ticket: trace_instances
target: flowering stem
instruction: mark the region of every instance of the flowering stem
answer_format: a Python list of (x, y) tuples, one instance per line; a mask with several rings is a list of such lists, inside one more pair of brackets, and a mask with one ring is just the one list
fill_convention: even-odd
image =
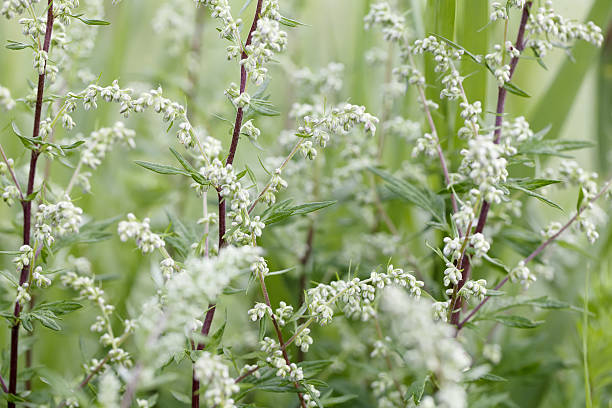
[[(233, 163), (238, 144), (243, 117), (243, 108), (239, 107), (237, 111), (231, 143), (226, 163), (226, 165), (232, 165)], [(219, 229), (218, 244), (219, 250), (226, 245), (225, 237), (226, 229), (226, 205), (225, 198), (221, 196), (220, 191), (218, 191), (218, 205)], [(216, 308), (216, 304), (210, 303), (201, 331), (202, 336), (208, 336), (213, 321)], [(252, 35), (256, 28), (262, 8), (263, 0), (258, 0), (255, 13), (252, 24), (245, 43), (245, 47), (251, 43)], [(192, 383), (192, 408), (199, 408), (199, 382), (194, 375)], [(247, 81), (247, 74), (245, 66), (241, 65), (240, 71), (241, 75), (240, 86), (240, 94), (245, 92)], [(241, 56), (241, 61), (248, 57), (244, 47)], [(204, 348), (204, 343), (199, 343), (197, 349), (200, 350)]]
[[(498, 95), (495, 122), (494, 143), (499, 144), (501, 140), (501, 136), (504, 112), (507, 93), (507, 89), (503, 86), (498, 88)], [(524, 35), (527, 22), (529, 18), (532, 1), (527, 1), (524, 5), (520, 24), (515, 45), (515, 48), (521, 53), (525, 47)], [(485, 226), (490, 206), (489, 201), (484, 201), (481, 208), (475, 233), (481, 233)], [(466, 257), (462, 265), (463, 273), (462, 281), (459, 283), (460, 287), (469, 279), (471, 270), (471, 264), (469, 258)], [(458, 311), (451, 316), (451, 323), (459, 327), (460, 316), (463, 303), (461, 298), (458, 303)], [(520, 56), (516, 56), (511, 59), (510, 64), (509, 82), (511, 81), (519, 60)]]
[[(524, 264), (528, 263), (538, 256), (541, 252), (557, 239), (565, 230), (569, 228), (590, 205), (597, 200), (609, 189), (612, 184), (612, 179), (605, 183), (603, 187), (598, 194), (591, 199), (588, 203), (582, 206), (570, 220), (553, 235), (541, 244), (530, 254), (523, 260)], [(457, 324), (457, 329), (456, 333), (458, 333), (473, 316), (486, 304), (490, 297), (490, 295), (480, 302), (461, 322)], [(498, 290), (509, 281), (509, 276), (506, 276), (501, 282), (496, 285), (494, 289)]]
[[(30, 245), (30, 234), (32, 201), (27, 198), (33, 193), (35, 180), (36, 166), (39, 154), (36, 150), (32, 150), (29, 169), (28, 182), (25, 199), (22, 203), (23, 213), (23, 245)], [(19, 302), (15, 302), (14, 311), (15, 322), (11, 329), (11, 343), (8, 394), (16, 394), (17, 389), (19, 328), (20, 328), (19, 316), (21, 309)], [(44, 71), (38, 78), (38, 82), (32, 139), (39, 139), (40, 124), (40, 120), (42, 109), (45, 81), (46, 63), (45, 61)], [(53, 0), (48, 0), (47, 17), (43, 50), (48, 53), (50, 45), (54, 19), (53, 10)], [(27, 265), (22, 268), (19, 282), (20, 286), (27, 281), (30, 271), (30, 265)], [(16, 403), (9, 401), (7, 405), (10, 408), (14, 408)]]
[[(423, 86), (417, 83), (417, 88), (424, 112), (428, 122), (432, 135), (437, 142), (436, 145), (437, 152), (443, 172), (445, 181), (447, 188), (450, 184), (450, 178), (447, 164), (441, 148), (435, 124), (431, 112), (427, 103), (427, 100)], [(454, 192), (451, 190), (451, 202), (453, 210), (456, 214), (458, 210), (456, 198)], [(414, 59), (411, 53), (408, 53), (409, 59), (411, 65), (415, 67)]]
[[(286, 344), (284, 341), (283, 336), (277, 321), (273, 314), (271, 314), (271, 318), (277, 337), (279, 341), (280, 348), (282, 352), (284, 360), (288, 366), (291, 364), (286, 349)], [(263, 275), (259, 272), (259, 279), (262, 291), (266, 305), (271, 309), (272, 308), (267, 289), (265, 283)], [(300, 403), (303, 408), (306, 408), (306, 405), (302, 395), (299, 391), (298, 396)], [(299, 384), (296, 382), (294, 382), (296, 389), (299, 389)]]

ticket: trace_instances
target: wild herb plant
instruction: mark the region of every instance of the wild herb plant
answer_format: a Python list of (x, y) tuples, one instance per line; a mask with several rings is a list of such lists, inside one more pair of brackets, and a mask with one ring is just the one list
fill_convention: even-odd
[[(374, 109), (351, 102), (344, 64), (328, 60), (322, 68), (300, 67), (285, 52), (293, 46), (289, 32), (310, 29), (282, 12), (302, 6), (273, 0), (248, 0), (240, 10), (227, 0), (169, 0), (155, 12), (152, 28), (178, 66), (176, 98), (167, 98), (155, 79), (124, 86), (119, 78), (106, 83), (86, 62), (95, 54), (97, 31), (115, 29), (105, 18), (102, 0), (3, 0), (1, 12), (8, 22), (22, 27), (23, 39), (7, 39), (7, 49), (23, 53), (31, 51), (36, 82), (24, 96), (0, 85), (0, 105), (8, 114), (2, 140), (19, 139), (22, 151), (0, 148), (2, 197), (12, 211), (6, 242), (20, 242), (2, 253), (12, 257), (12, 269), (4, 270), (3, 312), (9, 331), (0, 382), (8, 406), (84, 407), (177, 406), (207, 407), (268, 406), (282, 404), (305, 407), (342, 406), (421, 407), (517, 406), (497, 384), (506, 380), (495, 372), (505, 350), (492, 340), (494, 331), (535, 328), (543, 323), (513, 312), (520, 307), (582, 310), (565, 301), (527, 295), (531, 284), (565, 269), (550, 253), (577, 253), (580, 234), (592, 245), (598, 240), (603, 198), (609, 198), (609, 183), (568, 158), (569, 152), (589, 147), (588, 141), (547, 139), (549, 128), (532, 129), (526, 118), (506, 113), (509, 99), (530, 97), (514, 80), (523, 60), (534, 60), (546, 68), (546, 56), (558, 47), (569, 52), (577, 40), (602, 46), (603, 31), (592, 22), (580, 23), (555, 13), (551, 1), (511, 0), (490, 5), (489, 31), (502, 24), (503, 34), (486, 53), (475, 53), (440, 33), (419, 34), (418, 1), (408, 11), (402, 2), (372, 2), (363, 20), (363, 36), (382, 37), (382, 42), (361, 57), (385, 70), (381, 99), (372, 103)], [(108, 196), (91, 171), (112, 171), (103, 163), (112, 150), (126, 147), (144, 152), (131, 168), (141, 184), (174, 181), (166, 191), (169, 203), (155, 210), (123, 196), (112, 219), (86, 212), (87, 195)], [(117, 287), (105, 285), (106, 265), (80, 256), (104, 240), (127, 243), (131, 257), (151, 263), (150, 274), (137, 279), (129, 300), (116, 295)], [(36, 338), (49, 328), (69, 338), (96, 337), (94, 352), (83, 352), (82, 373), (39, 363)], [(535, 231), (523, 203), (532, 197), (554, 209), (562, 208), (547, 195), (560, 186), (578, 190), (576, 210)], [(202, 87), (219, 81), (203, 74), (202, 60), (235, 74), (222, 95), (201, 97)], [(496, 92), (494, 100), (471, 100), (467, 80), (473, 70), (489, 73)], [(207, 59), (207, 50), (214, 40), (222, 43), (227, 61)], [(280, 84), (290, 90), (291, 105), (279, 107), (272, 102)], [(89, 334), (61, 322), (88, 319)], [(98, 108), (107, 104), (124, 120), (111, 120)], [(412, 153), (393, 163), (389, 149), (401, 154), (406, 145)], [(204, 37), (204, 25), (214, 25), (219, 38)], [(131, 118), (147, 114), (146, 127)], [(139, 147), (146, 136), (156, 141), (146, 148)], [(131, 182), (119, 176), (113, 188)], [(227, 113), (210, 115), (208, 105)], [(33, 118), (33, 133), (22, 130)], [(414, 215), (410, 222), (402, 221), (407, 210)], [(89, 115), (97, 126), (86, 131)], [(556, 168), (549, 158), (564, 158)]]

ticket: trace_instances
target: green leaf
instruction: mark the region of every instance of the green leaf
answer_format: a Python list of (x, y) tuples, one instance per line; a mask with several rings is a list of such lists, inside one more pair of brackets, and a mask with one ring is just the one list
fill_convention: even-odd
[(509, 179), (508, 181), (513, 184), (524, 188), (531, 191), (550, 185), (555, 184), (562, 183), (562, 180), (531, 178), (523, 178), (521, 179)]
[(42, 303), (37, 305), (32, 311), (48, 311), (52, 312), (56, 316), (62, 316), (82, 308), (82, 306), (80, 303), (72, 301), (53, 301), (55, 302)]
[(249, 106), (252, 110), (265, 116), (277, 116), (281, 113), (273, 108), (273, 104), (265, 100), (261, 99), (251, 98)]
[(93, 19), (87, 19), (79, 18), (79, 20), (88, 25), (100, 26), (101, 25), (109, 25), (112, 23), (103, 20)]
[(430, 379), (429, 375), (425, 375), (412, 382), (406, 392), (407, 396), (412, 399), (415, 404), (419, 404), (424, 394), (427, 383)]
[(445, 207), (444, 200), (433, 192), (414, 185), (404, 180), (399, 179), (385, 171), (369, 166), (369, 170), (380, 177), (387, 182), (386, 187), (394, 193), (406, 201), (411, 203), (424, 210), (429, 212), (436, 220), (442, 224), (446, 224)]
[(504, 84), (504, 88), (509, 92), (518, 96), (524, 97), (527, 98), (531, 97), (530, 95), (511, 82), (507, 82)]
[(14, 50), (19, 50), (27, 48), (34, 48), (32, 45), (18, 42), (16, 41), (11, 40), (7, 40), (8, 44), (6, 46), (7, 49)]
[(562, 140), (553, 140), (549, 139), (545, 140), (535, 137), (533, 139), (520, 145), (517, 153), (531, 155), (537, 155), (554, 156), (566, 158), (571, 158), (571, 155), (564, 154), (561, 152), (577, 150), (587, 148), (591, 148), (595, 146), (592, 142), (586, 141)]
[(74, 149), (84, 144), (85, 142), (85, 140), (79, 140), (75, 142), (70, 144), (64, 145), (59, 145), (60, 148), (64, 150), (69, 150)]
[(584, 193), (582, 185), (581, 185), (579, 189), (578, 197), (577, 202), (576, 208), (578, 212), (579, 212), (582, 206), (582, 204), (584, 200)]
[(328, 207), (336, 203), (336, 201), (328, 201), (307, 203), (296, 206), (291, 206), (292, 200), (284, 200), (267, 208), (261, 216), (263, 222), (267, 225), (273, 224), (284, 220), (292, 216), (298, 215), (302, 215)]
[(520, 191), (532, 197), (536, 198), (545, 203), (549, 205), (562, 211), (564, 211), (562, 207), (550, 200), (544, 196), (536, 192), (532, 191), (517, 184), (513, 183), (502, 183), (502, 185), (510, 189)]
[(215, 351), (221, 342), (226, 326), (227, 322), (225, 321), (221, 327), (212, 334), (212, 335), (207, 337), (206, 342), (205, 350), (213, 352)]
[(499, 315), (492, 318), (497, 322), (502, 324), (508, 327), (517, 328), (529, 329), (530, 328), (535, 328), (543, 324), (543, 321), (533, 321), (527, 318), (521, 316), (507, 315)]
[(284, 25), (290, 27), (305, 26), (307, 25), (298, 21), (287, 17), (281, 16), (281, 18), (279, 22)]
[(30, 314), (34, 320), (39, 321), (43, 326), (55, 331), (59, 331), (63, 328), (56, 322), (56, 317), (51, 311), (45, 312), (34, 312), (33, 310)]
[(183, 157), (180, 153), (171, 147), (169, 149), (175, 157), (192, 178), (193, 180), (202, 185), (209, 185), (208, 181)]
[(487, 373), (483, 375), (472, 381), (478, 381), (497, 382), (506, 382), (509, 380), (505, 378), (491, 373)]
[(144, 161), (135, 161), (136, 164), (144, 168), (159, 174), (172, 175), (183, 175), (190, 176), (191, 174), (184, 170), (180, 169), (167, 165), (158, 164)]
[(11, 273), (5, 270), (0, 270), (0, 275), (6, 279), (7, 280), (15, 287), (19, 286), (19, 284), (17, 278)]

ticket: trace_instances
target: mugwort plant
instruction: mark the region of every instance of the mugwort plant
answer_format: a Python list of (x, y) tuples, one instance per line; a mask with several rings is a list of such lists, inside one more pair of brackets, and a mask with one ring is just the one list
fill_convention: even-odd
[[(523, 310), (564, 309), (590, 316), (589, 309), (572, 305), (574, 294), (557, 290), (572, 268), (568, 258), (585, 255), (584, 245), (597, 245), (601, 234), (608, 240), (606, 209), (611, 184), (570, 156), (593, 145), (586, 139), (570, 140), (551, 135), (551, 127), (535, 128), (513, 108), (539, 89), (524, 91), (519, 71), (529, 62), (547, 68), (549, 56), (559, 48), (570, 55), (575, 44), (603, 47), (605, 37), (600, 26), (559, 15), (550, 0), (512, 0), (475, 5), (487, 20), (479, 32), (488, 33), (484, 53), (461, 42), (454, 29), (431, 31), (424, 15), (451, 10), (454, 25), (457, 2), (365, 1), (365, 13), (356, 19), (358, 64), (300, 57), (307, 45), (300, 43), (315, 21), (300, 22), (287, 15), (325, 17), (322, 2), (247, 0), (243, 5), (227, 0), (112, 1), (92, 0), (3, 0), (0, 8), (9, 58), (31, 57), (31, 72), (13, 72), (30, 90), (0, 79), (2, 126), (0, 184), (4, 203), (2, 313), (8, 327), (0, 370), (0, 386), (8, 407), (206, 407), (323, 406), (436, 407), (520, 406), (523, 396), (512, 396), (521, 367), (509, 367), (524, 354), (529, 336), (503, 341), (522, 329), (546, 329)], [(168, 67), (147, 52), (136, 73), (119, 74), (111, 61), (126, 53), (124, 44), (114, 43), (109, 62), (99, 63), (103, 40), (112, 37), (126, 43), (148, 31)], [(566, 211), (556, 202), (568, 199), (569, 191), (579, 191), (575, 211)], [(119, 28), (114, 23), (137, 9), (138, 21)], [(51, 346), (73, 356), (69, 360), (49, 355)], [(356, 69), (383, 75), (353, 78)], [(592, 402), (588, 377), (585, 400)]]

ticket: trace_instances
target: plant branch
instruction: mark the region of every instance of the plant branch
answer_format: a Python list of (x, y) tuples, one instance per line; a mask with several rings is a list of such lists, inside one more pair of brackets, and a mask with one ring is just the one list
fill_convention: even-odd
[[(505, 109), (505, 105), (507, 94), (507, 89), (503, 86), (498, 88), (498, 95), (495, 122), (494, 143), (499, 144), (501, 140), (502, 127), (503, 121), (503, 116)], [(527, 1), (523, 8), (521, 20), (516, 40), (515, 47), (518, 51), (522, 52), (525, 47), (524, 35), (527, 22), (529, 18), (532, 1)], [(490, 207), (489, 201), (484, 201), (479, 215), (475, 233), (481, 233), (484, 229)], [(469, 257), (466, 257), (462, 265), (463, 275), (459, 286), (459, 290), (470, 277), (471, 267)], [(460, 298), (457, 307), (457, 311), (451, 315), (451, 324), (455, 325), (459, 327), (460, 316), (463, 303)], [(520, 57), (513, 57), (510, 62), (510, 73), (508, 82), (512, 80), (515, 71)]]
[[(17, 386), (19, 347), (19, 327), (20, 329), (19, 317), (21, 310), (20, 302), (15, 302), (14, 311), (16, 322), (11, 329), (10, 363), (9, 374), (9, 394), (16, 394), (17, 390)], [(38, 81), (33, 130), (32, 139), (39, 139), (40, 123), (45, 83), (46, 61), (45, 63), (43, 74), (39, 75)], [(30, 245), (31, 214), (32, 206), (32, 200), (22, 201), (23, 215), (23, 245)], [(43, 47), (43, 51), (48, 53), (50, 45), (54, 19), (53, 10), (53, 0), (48, 0), (47, 17)], [(31, 195), (34, 189), (36, 166), (39, 154), (36, 150), (32, 150), (30, 161), (26, 198)], [(20, 286), (28, 280), (31, 265), (27, 265), (22, 268), (19, 282)], [(15, 408), (15, 402), (8, 401), (8, 408)]]
[[(605, 183), (603, 187), (597, 195), (590, 200), (587, 204), (583, 205), (569, 221), (553, 235), (537, 247), (533, 252), (523, 259), (523, 261), (526, 265), (540, 254), (577, 220), (580, 216), (591, 204), (599, 199), (609, 189), (612, 184), (612, 179)], [(475, 307), (461, 322), (457, 324), (457, 333), (461, 330), (470, 319), (487, 303), (491, 296), (488, 296)], [(494, 287), (494, 290), (498, 290), (506, 284), (509, 280), (509, 276), (506, 276), (503, 280)]]
[[(286, 344), (279, 326), (275, 317), (272, 313), (271, 318), (277, 337), (279, 341), (280, 348), (282, 352), (283, 357), (287, 365), (290, 365), (291, 363), (286, 350)], [(271, 310), (272, 308), (267, 289), (265, 283), (263, 275), (260, 272), (259, 279), (263, 296), (266, 304)], [(302, 395), (299, 391), (298, 396), (302, 408), (306, 408), (306, 405)], [(299, 386), (298, 382), (294, 382), (296, 389), (299, 389)]]
[[(226, 163), (226, 165), (232, 165), (233, 163), (238, 144), (243, 117), (243, 108), (239, 107), (236, 115), (231, 143)], [(221, 196), (220, 191), (218, 191), (218, 207), (219, 225), (218, 246), (220, 251), (226, 244), (225, 238), (226, 228), (226, 205), (225, 198)], [(262, 8), (263, 0), (258, 0), (254, 17), (241, 56), (241, 61), (247, 58), (245, 47), (251, 43), (252, 35), (256, 28)], [(201, 331), (202, 336), (208, 336), (213, 321), (216, 308), (216, 304), (211, 303), (205, 316), (205, 319)], [(192, 384), (192, 408), (199, 408), (199, 383), (194, 374)], [(247, 75), (246, 68), (241, 63), (240, 72), (240, 94), (245, 92), (247, 81)], [(199, 343), (196, 348), (200, 350), (204, 348), (204, 343)]]

